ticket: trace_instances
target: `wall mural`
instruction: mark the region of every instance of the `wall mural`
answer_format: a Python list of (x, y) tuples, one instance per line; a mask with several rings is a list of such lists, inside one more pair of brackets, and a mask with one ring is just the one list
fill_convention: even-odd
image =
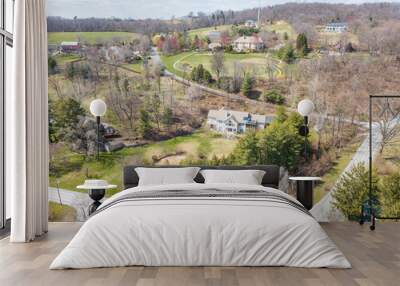
[[(199, 164), (222, 165), (276, 164), (286, 168), (291, 175), (309, 175), (322, 177), (322, 181), (314, 191), (314, 203), (321, 214), (334, 206), (340, 213), (331, 219), (344, 218), (359, 219), (360, 206), (368, 197), (363, 185), (368, 178), (368, 156), (361, 153), (368, 153), (368, 94), (399, 93), (400, 87), (399, 77), (400, 27), (398, 4), (366, 4), (362, 6), (338, 4), (288, 4), (273, 6), (247, 4), (243, 6), (231, 0), (232, 7), (222, 5), (220, 10), (203, 0), (204, 12), (196, 6), (162, 7), (172, 1), (153, 1), (152, 6), (133, 9), (129, 0), (125, 5), (100, 2), (108, 8), (102, 10), (93, 2), (74, 0), (66, 4), (49, 1), (48, 32), (50, 171), (50, 220), (84, 220), (89, 200), (85, 191), (75, 188), (88, 178), (103, 179), (119, 187), (107, 191), (107, 196), (122, 190), (122, 166), (130, 164), (157, 165), (186, 165)], [(382, 166), (388, 172), (398, 166), (390, 144), (399, 138), (397, 128), (380, 147), (378, 162), (389, 157)], [(298, 101), (309, 98), (316, 108), (309, 118), (310, 130), (307, 143), (298, 131), (305, 121), (296, 110)], [(97, 123), (89, 108), (95, 98), (106, 102), (107, 110), (101, 120), (97, 140)], [(400, 211), (398, 187), (392, 195), (398, 199), (396, 205), (382, 211), (391, 215)], [(358, 184), (358, 194), (354, 196), (354, 184)], [(382, 182), (387, 187), (395, 178)], [(97, 157), (97, 145), (101, 151)]]

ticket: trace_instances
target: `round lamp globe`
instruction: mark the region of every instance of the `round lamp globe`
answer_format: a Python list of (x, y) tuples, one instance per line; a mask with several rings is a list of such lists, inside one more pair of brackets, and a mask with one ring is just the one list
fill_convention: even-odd
[(297, 109), (299, 114), (305, 117), (310, 115), (314, 110), (314, 105), (312, 101), (308, 99), (303, 99), (305, 100), (300, 101)]
[(91, 114), (97, 117), (101, 117), (102, 116), (106, 113), (107, 107), (106, 103), (102, 100), (100, 99), (96, 99), (92, 101), (90, 105), (90, 110)]

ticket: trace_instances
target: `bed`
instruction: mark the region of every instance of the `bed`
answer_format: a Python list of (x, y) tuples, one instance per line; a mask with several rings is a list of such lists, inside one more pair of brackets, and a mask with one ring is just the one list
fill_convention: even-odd
[[(249, 170), (256, 169), (266, 171), (260, 185), (205, 183), (202, 175), (198, 172), (193, 183), (138, 186), (139, 181), (136, 166), (128, 166), (123, 169), (125, 190), (106, 200), (92, 216), (87, 220), (73, 239), (51, 264), (50, 269), (89, 268), (99, 267), (142, 266), (272, 266), (350, 268), (349, 262), (307, 210), (292, 197), (278, 190), (280, 175), (279, 166), (217, 167), (218, 169)], [(202, 166), (201, 170), (217, 168)]]

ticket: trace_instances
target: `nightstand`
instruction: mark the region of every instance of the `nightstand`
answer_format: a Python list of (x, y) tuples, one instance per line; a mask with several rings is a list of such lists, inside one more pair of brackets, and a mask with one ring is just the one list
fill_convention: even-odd
[(297, 200), (308, 210), (310, 210), (313, 206), (313, 189), (315, 181), (319, 181), (323, 180), (319, 177), (289, 177), (289, 180), (294, 181), (296, 182), (296, 186)]
[(108, 182), (104, 180), (85, 180), (85, 184), (77, 186), (78, 189), (84, 189), (88, 190), (88, 194), (90, 197), (94, 202), (88, 207), (88, 211), (89, 215), (90, 215), (96, 211), (97, 209), (101, 204), (100, 200), (104, 197), (106, 189), (110, 189), (115, 188), (118, 186), (108, 184)]

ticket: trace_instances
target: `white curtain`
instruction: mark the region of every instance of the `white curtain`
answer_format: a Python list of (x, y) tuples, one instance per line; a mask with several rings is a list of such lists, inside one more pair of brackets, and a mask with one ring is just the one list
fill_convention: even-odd
[(48, 227), (48, 102), (47, 79), (47, 45), (46, 0), (17, 0), (15, 4), (14, 45), (13, 93), (11, 98), (6, 98), (7, 109), (6, 114), (6, 185), (11, 191), (11, 233), (10, 242), (27, 242), (32, 240), (46, 232)]

